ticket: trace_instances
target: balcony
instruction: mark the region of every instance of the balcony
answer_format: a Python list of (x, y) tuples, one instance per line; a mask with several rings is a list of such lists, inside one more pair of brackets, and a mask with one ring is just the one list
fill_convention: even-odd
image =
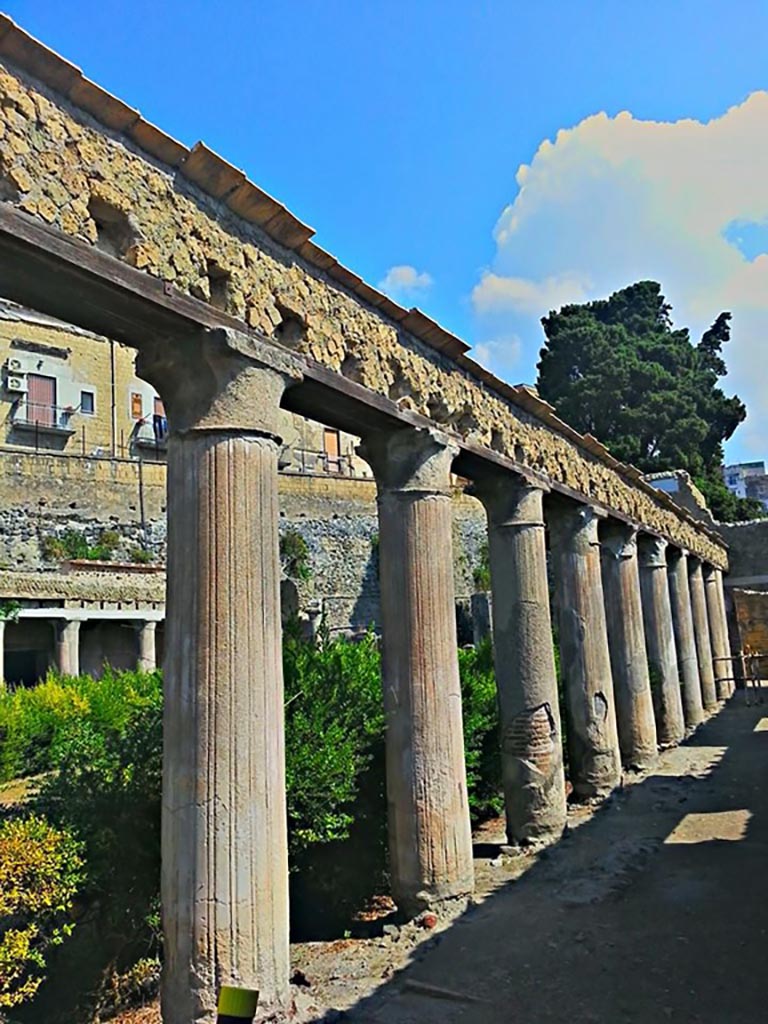
[(34, 434), (37, 437), (49, 437), (67, 438), (75, 434), (75, 428), (72, 423), (72, 418), (76, 410), (70, 406), (62, 407), (41, 404), (22, 399), (14, 406), (11, 416), (11, 422), (13, 429)]
[(131, 440), (133, 447), (140, 450), (147, 450), (157, 452), (166, 452), (168, 443), (168, 433), (167, 422), (164, 417), (161, 417), (165, 425), (164, 430), (160, 424), (156, 430), (152, 416), (137, 421)]

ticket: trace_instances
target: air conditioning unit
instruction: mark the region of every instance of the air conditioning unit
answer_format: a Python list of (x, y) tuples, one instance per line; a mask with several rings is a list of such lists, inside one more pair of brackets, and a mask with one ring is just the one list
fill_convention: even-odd
[(8, 357), (7, 364), (8, 373), (16, 375), (22, 374), (24, 371), (21, 359), (14, 357)]
[(24, 392), (27, 390), (26, 386), (26, 382), (23, 377), (15, 376), (8, 376), (6, 380), (6, 389), (10, 392)]

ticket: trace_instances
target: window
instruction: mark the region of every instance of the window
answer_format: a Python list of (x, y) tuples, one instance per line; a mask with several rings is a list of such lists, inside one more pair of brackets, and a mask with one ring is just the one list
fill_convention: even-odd
[(166, 415), (163, 403), (161, 399), (157, 395), (154, 398), (154, 415), (160, 416), (164, 416)]
[(36, 422), (41, 426), (54, 426), (57, 421), (56, 407), (57, 385), (56, 378), (30, 373), (27, 379), (27, 419), (31, 422)]
[(324, 433), (324, 450), (326, 466), (326, 471), (338, 473), (342, 471), (342, 465), (340, 456), (341, 452), (340, 435), (338, 430), (325, 428)]
[(143, 419), (143, 400), (141, 392), (132, 392), (130, 397), (131, 415), (132, 419)]
[(93, 392), (89, 391), (81, 391), (80, 398), (80, 409), (82, 413), (92, 415), (95, 413), (95, 396)]

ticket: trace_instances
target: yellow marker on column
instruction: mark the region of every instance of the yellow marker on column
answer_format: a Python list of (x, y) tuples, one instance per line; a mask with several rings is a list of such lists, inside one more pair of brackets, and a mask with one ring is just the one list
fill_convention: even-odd
[(228, 986), (222, 986), (219, 996), (218, 1005), (217, 1024), (250, 1024), (254, 1019), (258, 1002), (258, 991)]

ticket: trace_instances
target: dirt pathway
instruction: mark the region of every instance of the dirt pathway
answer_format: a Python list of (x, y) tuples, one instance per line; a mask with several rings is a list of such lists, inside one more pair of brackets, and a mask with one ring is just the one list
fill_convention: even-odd
[[(294, 1021), (350, 1021), (359, 1024), (636, 1024), (760, 1024), (768, 1014), (768, 704), (746, 709), (740, 694), (683, 745), (665, 752), (656, 771), (628, 780), (624, 788), (595, 810), (572, 809), (567, 837), (538, 857), (501, 857), (503, 836), (488, 829), (476, 842), (478, 902), (459, 917), (430, 931), (413, 924), (371, 937), (292, 946), (292, 960), (304, 985), (294, 986)], [(154, 1008), (119, 1019), (127, 1024), (157, 1024), (160, 1013)]]
[(548, 1024), (552, 1023), (655, 1024), (668, 1021), (708, 1024), (755, 1024), (768, 1019), (768, 706), (745, 708), (739, 695), (684, 745), (666, 753), (658, 770), (622, 790), (514, 883), (504, 885), (440, 934), (438, 944), (351, 1011), (349, 1019), (387, 1024), (494, 1024)]

